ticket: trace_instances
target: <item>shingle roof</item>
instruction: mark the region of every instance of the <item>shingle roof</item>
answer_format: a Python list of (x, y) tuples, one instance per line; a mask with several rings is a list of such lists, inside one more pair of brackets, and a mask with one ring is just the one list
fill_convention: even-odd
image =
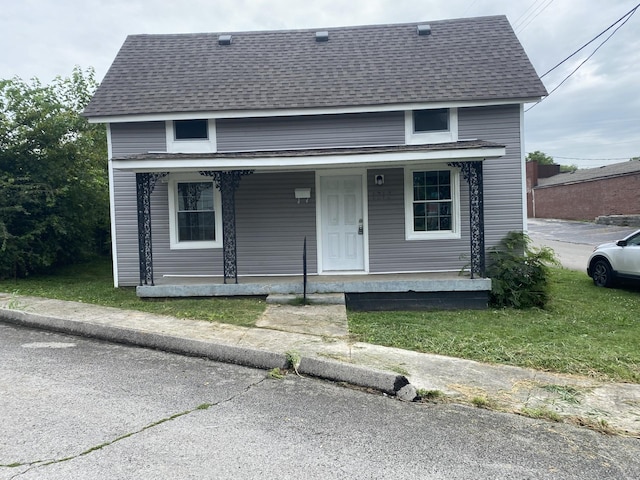
[(640, 173), (640, 161), (628, 161), (595, 168), (587, 169), (580, 169), (570, 173), (562, 173), (548, 178), (540, 179), (537, 187), (545, 187), (566, 184), (576, 183), (595, 180), (627, 174)]
[(127, 38), (84, 114), (89, 117), (164, 113), (245, 110), (346, 107), (350, 106), (534, 98), (546, 95), (546, 91), (506, 18), (502, 15), (430, 22), (431, 35), (417, 35), (417, 25), (422, 23), (330, 28), (328, 42), (316, 42), (314, 33), (320, 29), (231, 33), (232, 45), (218, 45), (218, 33), (153, 35), (132, 35)]

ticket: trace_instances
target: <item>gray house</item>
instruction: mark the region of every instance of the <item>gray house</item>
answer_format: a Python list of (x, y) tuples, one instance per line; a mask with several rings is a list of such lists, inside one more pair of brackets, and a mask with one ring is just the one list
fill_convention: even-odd
[[(286, 31), (128, 36), (84, 114), (90, 121), (107, 124), (111, 197), (114, 280), (115, 286), (138, 286), (140, 296), (253, 294), (300, 289), (304, 239), (310, 291), (338, 291), (355, 294), (388, 293), (444, 298), (451, 292), (481, 292), (481, 304), (491, 283), (484, 277), (485, 251), (511, 230), (522, 230), (526, 216), (523, 151), (523, 106), (547, 93), (505, 17), (497, 16), (419, 23)], [(457, 276), (465, 267), (469, 275)]]

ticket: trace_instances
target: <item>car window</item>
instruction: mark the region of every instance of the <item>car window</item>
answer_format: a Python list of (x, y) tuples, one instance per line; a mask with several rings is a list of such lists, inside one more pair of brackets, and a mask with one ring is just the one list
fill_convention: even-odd
[(639, 232), (627, 239), (627, 245), (632, 245), (636, 246), (640, 245), (640, 232)]

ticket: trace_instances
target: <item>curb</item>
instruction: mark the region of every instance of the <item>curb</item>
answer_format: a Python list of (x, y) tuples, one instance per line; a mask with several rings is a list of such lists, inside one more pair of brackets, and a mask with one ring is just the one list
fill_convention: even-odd
[[(188, 356), (201, 357), (216, 361), (267, 370), (290, 367), (286, 355), (247, 347), (237, 347), (219, 343), (202, 341), (128, 329), (120, 327), (87, 323), (78, 321), (0, 308), (0, 321), (6, 323), (25, 327), (57, 332), (133, 346), (149, 348)], [(406, 401), (413, 401), (417, 398), (416, 390), (404, 376), (388, 373), (353, 365), (309, 357), (302, 357), (297, 371), (302, 374), (337, 382), (343, 382), (380, 391)]]

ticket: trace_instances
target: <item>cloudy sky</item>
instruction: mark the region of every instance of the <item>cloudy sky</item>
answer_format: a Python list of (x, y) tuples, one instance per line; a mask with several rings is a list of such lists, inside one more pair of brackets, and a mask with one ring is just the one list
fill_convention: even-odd
[[(68, 76), (75, 65), (85, 68), (94, 67), (99, 81), (103, 78), (111, 62), (128, 34), (147, 33), (219, 32), (308, 28), (387, 23), (426, 22), (440, 19), (502, 14), (507, 16), (537, 71), (542, 75), (637, 6), (638, 0), (300, 0), (182, 0), (178, 2), (158, 0), (0, 0), (0, 78), (20, 77), (26, 80), (35, 77), (48, 84), (55, 76)], [(554, 157), (558, 163), (573, 164), (586, 168), (624, 161), (640, 155), (640, 11), (623, 26), (560, 88), (525, 114), (526, 152), (540, 150)], [(552, 90), (595, 50), (614, 28), (543, 79), (548, 91)]]

